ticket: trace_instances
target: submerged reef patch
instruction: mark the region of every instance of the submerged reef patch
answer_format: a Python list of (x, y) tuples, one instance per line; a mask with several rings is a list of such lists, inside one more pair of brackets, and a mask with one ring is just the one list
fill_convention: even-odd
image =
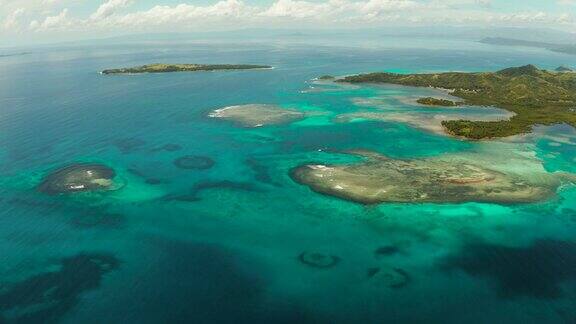
[(119, 262), (114, 256), (106, 254), (80, 254), (72, 257), (64, 258), (60, 261), (60, 269), (56, 271), (50, 271), (38, 274), (17, 283), (1, 283), (0, 288), (0, 323), (56, 323), (71, 309), (78, 304), (82, 293), (99, 288), (105, 274), (118, 268)]
[(145, 173), (136, 168), (132, 167), (127, 169), (127, 171), (139, 177), (143, 178), (146, 184), (155, 185), (161, 184), (166, 182), (164, 180), (152, 177), (148, 177)]
[(388, 256), (396, 254), (400, 252), (400, 251), (399, 247), (391, 245), (386, 245), (388, 246), (382, 246), (376, 249), (374, 252), (376, 256)]
[(102, 164), (92, 163), (77, 163), (56, 170), (47, 175), (39, 185), (37, 189), (41, 192), (52, 195), (64, 193), (68, 193), (88, 191), (103, 190), (110, 189), (113, 183), (112, 180), (116, 175), (114, 170)]
[(254, 176), (257, 181), (263, 183), (269, 184), (277, 186), (281, 186), (280, 185), (274, 182), (267, 167), (259, 162), (259, 161), (253, 158), (250, 158), (245, 161), (245, 164), (254, 172)]
[(167, 144), (162, 147), (163, 150), (170, 152), (178, 151), (182, 149), (182, 146), (178, 144)]
[(471, 158), (466, 159), (455, 156), (408, 160), (392, 159), (379, 154), (366, 151), (352, 151), (348, 153), (364, 156), (367, 160), (361, 163), (345, 165), (303, 165), (292, 170), (291, 177), (297, 182), (308, 186), (317, 192), (364, 204), (375, 204), (387, 202), (411, 203), (418, 202), (454, 203), (461, 202), (523, 203), (542, 200), (555, 194), (563, 179), (574, 180), (574, 176), (567, 174), (550, 174), (543, 172), (532, 178), (525, 177), (515, 174), (509, 174), (489, 168)]
[(563, 294), (560, 284), (566, 281), (576, 280), (576, 242), (546, 239), (536, 241), (528, 247), (511, 247), (489, 244), (470, 244), (464, 247), (460, 254), (448, 257), (441, 267), (448, 270), (459, 269), (473, 276), (482, 277), (487, 277), (497, 284), (501, 296), (507, 298), (522, 296), (530, 296), (545, 299), (561, 298)]
[(341, 260), (339, 257), (331, 255), (324, 254), (319, 252), (302, 252), (298, 257), (298, 259), (301, 263), (314, 268), (318, 268), (325, 269), (335, 267)]
[(178, 144), (170, 143), (169, 143), (162, 146), (156, 148), (152, 151), (159, 151), (174, 152), (182, 150), (182, 146)]
[(170, 201), (197, 202), (196, 201), (201, 201), (200, 194), (202, 191), (214, 189), (221, 189), (236, 190), (252, 192), (257, 192), (261, 191), (251, 183), (243, 182), (238, 182), (227, 180), (223, 180), (219, 181), (205, 181), (195, 184), (191, 191), (185, 194), (172, 194), (164, 196), (163, 200)]
[(70, 220), (70, 225), (80, 228), (92, 228), (96, 227), (107, 228), (117, 228), (123, 224), (126, 220), (124, 216), (120, 214), (107, 212), (104, 208), (91, 208), (84, 210), (78, 210), (75, 214)]
[(119, 149), (121, 153), (126, 154), (132, 153), (136, 151), (146, 144), (147, 143), (143, 140), (136, 138), (128, 138), (124, 139), (120, 139), (114, 142), (115, 146)]
[(173, 161), (174, 165), (181, 169), (190, 169), (203, 170), (212, 168), (215, 164), (215, 160), (205, 156), (188, 155), (180, 157)]
[(216, 118), (220, 118), (230, 120), (241, 126), (250, 128), (290, 123), (304, 118), (305, 114), (296, 110), (288, 109), (273, 105), (259, 104), (251, 104), (245, 105), (231, 106), (215, 110), (209, 114), (209, 117)]
[(405, 286), (409, 283), (409, 278), (408, 273), (404, 270), (399, 268), (389, 267), (384, 266), (382, 267), (377, 267), (368, 269), (367, 275), (371, 282), (377, 285), (382, 285), (389, 288), (400, 288)]

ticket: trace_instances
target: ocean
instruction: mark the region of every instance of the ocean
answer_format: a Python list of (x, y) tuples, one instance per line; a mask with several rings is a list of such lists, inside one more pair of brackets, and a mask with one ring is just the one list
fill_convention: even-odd
[[(556, 196), (541, 202), (519, 204), (461, 203), (394, 203), (363, 205), (314, 192), (290, 178), (291, 169), (307, 163), (338, 164), (358, 163), (358, 158), (342, 152), (354, 149), (369, 150), (396, 159), (428, 158), (451, 154), (477, 154), (487, 161), (519, 161), (512, 167), (548, 173), (576, 171), (576, 130), (567, 126), (537, 127), (533, 135), (504, 140), (475, 142), (450, 137), (434, 130), (434, 123), (455, 110), (422, 108), (410, 101), (421, 96), (438, 94), (438, 90), (391, 86), (350, 86), (314, 80), (321, 75), (343, 75), (379, 71), (406, 73), (457, 71), (491, 71), (530, 63), (551, 70), (562, 64), (576, 66), (576, 57), (537, 49), (498, 47), (463, 41), (445, 42), (436, 47), (433, 40), (383, 40), (379, 44), (359, 45), (168, 43), (98, 46), (39, 47), (26, 56), (0, 57), (0, 323), (524, 323), (576, 323), (576, 187), (567, 184), (559, 188)], [(79, 162), (101, 163), (115, 169), (117, 187), (113, 191), (47, 195), (36, 190), (44, 177), (56, 168)], [(307, 118), (288, 124), (247, 128), (207, 115), (215, 109), (244, 104), (268, 104), (306, 112)], [(100, 75), (102, 69), (157, 63), (236, 63), (273, 65), (273, 70), (122, 75)], [(179, 169), (173, 161), (187, 155), (209, 157), (215, 165), (202, 169)], [(472, 107), (457, 110), (462, 116), (507, 115), (497, 108)], [(326, 254), (336, 261), (324, 268), (303, 262), (302, 255)], [(339, 118), (374, 111), (389, 113), (383, 119)]]

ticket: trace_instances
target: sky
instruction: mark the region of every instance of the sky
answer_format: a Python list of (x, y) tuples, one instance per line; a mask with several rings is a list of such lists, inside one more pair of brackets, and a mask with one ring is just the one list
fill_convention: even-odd
[(40, 0), (0, 0), (0, 44), (27, 40), (31, 42), (67, 39), (78, 39), (135, 33), (160, 32), (188, 32), (253, 28), (325, 28), (367, 28), (391, 26), (423, 26), (446, 25), (467, 26), (538, 27), (552, 28), (576, 33), (576, 0), (219, 0)]

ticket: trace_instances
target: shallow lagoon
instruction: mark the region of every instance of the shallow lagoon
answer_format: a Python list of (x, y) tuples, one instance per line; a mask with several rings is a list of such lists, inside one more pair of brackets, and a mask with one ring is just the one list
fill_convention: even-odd
[[(64, 323), (177, 322), (300, 322), (323, 323), (377, 322), (498, 323), (566, 323), (576, 319), (575, 275), (576, 188), (564, 185), (555, 198), (532, 204), (504, 205), (475, 203), (453, 204), (388, 204), (365, 206), (317, 194), (289, 178), (290, 169), (306, 163), (341, 164), (358, 162), (358, 158), (337, 151), (363, 148), (396, 158), (420, 158), (465, 153), (497, 158), (502, 150), (537, 160), (541, 170), (575, 172), (576, 131), (565, 127), (541, 128), (533, 135), (497, 143), (461, 141), (395, 120), (337, 120), (340, 115), (385, 108), (431, 111), (411, 104), (408, 90), (347, 87), (314, 84), (313, 77), (382, 70), (414, 72), (454, 70), (491, 70), (530, 63), (550, 68), (576, 62), (574, 57), (536, 51), (497, 52), (487, 46), (475, 50), (353, 49), (340, 47), (180, 45), (166, 51), (151, 47), (48, 50), (21, 57), (2, 58), (0, 62), (0, 163), (2, 197), (0, 201), (0, 314), (6, 318), (35, 319)], [(73, 162), (102, 163), (114, 169), (120, 190), (49, 197), (34, 190), (48, 171)], [(138, 65), (151, 61), (237, 62), (275, 65), (275, 70), (216, 73), (173, 74), (105, 77), (96, 72), (111, 66)], [(247, 130), (206, 116), (209, 112), (222, 107), (258, 103), (305, 111), (307, 118), (288, 124)], [(298, 260), (304, 252), (337, 257), (339, 261), (329, 268), (314, 268)], [(215, 161), (211, 168), (178, 168), (173, 162), (184, 156), (203, 156)], [(382, 273), (406, 273), (406, 283), (394, 288), (395, 277), (374, 276), (376, 268)], [(76, 269), (80, 279), (69, 279), (70, 268)], [(374, 99), (385, 101), (387, 106), (373, 106)], [(43, 289), (29, 289), (34, 282)]]

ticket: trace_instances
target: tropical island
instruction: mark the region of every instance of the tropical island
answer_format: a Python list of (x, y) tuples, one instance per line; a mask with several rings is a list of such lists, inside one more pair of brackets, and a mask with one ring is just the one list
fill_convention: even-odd
[(213, 71), (243, 70), (266, 69), (270, 69), (273, 67), (266, 65), (234, 64), (170, 64), (156, 63), (136, 67), (112, 69), (103, 70), (101, 74), (130, 74), (153, 73), (183, 72)]
[(384, 83), (420, 87), (429, 87), (448, 90), (450, 94), (464, 100), (463, 104), (469, 105), (498, 107), (516, 114), (508, 120), (490, 121), (455, 120), (443, 121), (442, 125), (449, 134), (474, 140), (506, 137), (531, 132), (534, 125), (550, 125), (563, 123), (576, 127), (576, 73), (569, 73), (553, 72), (539, 69), (533, 65), (509, 68), (495, 72), (482, 72), (470, 73), (456, 72), (424, 74), (371, 73), (345, 77), (336, 81), (351, 83)]

